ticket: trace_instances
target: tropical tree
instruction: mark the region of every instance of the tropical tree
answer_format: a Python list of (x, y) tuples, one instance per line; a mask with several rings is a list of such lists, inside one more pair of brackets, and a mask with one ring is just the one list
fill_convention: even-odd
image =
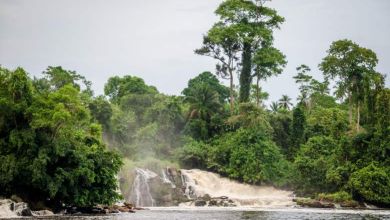
[(71, 83), (57, 83), (66, 81), (56, 75), (56, 79), (47, 83), (51, 85), (57, 85), (56, 87), (44, 92), (35, 89), (31, 80), (23, 69), (19, 68), (14, 71), (0, 69), (0, 130), (0, 195), (18, 195), (27, 201), (39, 203), (52, 208), (61, 208), (65, 205), (70, 206), (89, 207), (99, 204), (111, 204), (121, 197), (117, 192), (117, 180), (116, 176), (121, 166), (121, 159), (116, 153), (107, 151), (102, 141), (100, 125), (92, 123), (90, 115), (79, 88)]
[(289, 110), (290, 108), (291, 105), (292, 107), (291, 98), (287, 95), (282, 95), (282, 97), (283, 98), (279, 99), (279, 107), (285, 109)]
[(234, 74), (238, 67), (238, 61), (239, 45), (234, 39), (232, 34), (225, 33), (215, 27), (210, 30), (207, 36), (204, 36), (203, 42), (203, 46), (199, 49), (195, 50), (195, 53), (200, 55), (209, 56), (219, 61), (216, 65), (216, 74), (222, 78), (229, 80), (230, 90), (230, 96), (229, 98), (231, 115), (234, 110), (235, 97), (235, 93)]
[(304, 104), (309, 110), (311, 109), (314, 103), (313, 102), (313, 96), (328, 96), (329, 92), (329, 83), (326, 79), (323, 83), (315, 79), (311, 76), (309, 74), (311, 70), (310, 67), (307, 66), (303, 64), (302, 65), (296, 68), (297, 72), (298, 72), (296, 76), (292, 77), (296, 80), (296, 83), (300, 84), (299, 88), (300, 92), (298, 99), (299, 102)]
[(73, 71), (66, 70), (59, 66), (54, 67), (50, 66), (42, 73), (46, 76), (43, 80), (47, 80), (53, 89), (58, 89), (68, 84), (70, 84), (74, 87), (81, 89), (81, 86), (84, 86), (86, 91), (92, 95), (91, 85), (93, 84), (89, 81), (83, 76)]
[(190, 89), (192, 90), (189, 93), (185, 98), (185, 101), (190, 105), (189, 109), (189, 113), (188, 117), (191, 119), (195, 118), (199, 118), (207, 121), (210, 119), (211, 115), (216, 113), (220, 111), (221, 105), (219, 98), (218, 93), (211, 88), (207, 84), (202, 84)]
[(190, 133), (194, 138), (206, 140), (211, 136), (214, 130), (213, 126), (213, 122), (214, 116), (220, 116), (222, 112), (222, 105), (218, 93), (214, 90), (207, 84), (200, 84), (193, 87), (187, 91), (188, 93), (184, 98), (184, 102), (189, 104), (186, 127), (187, 133)]
[[(253, 56), (261, 47), (269, 47), (273, 42), (272, 31), (275, 28), (279, 28), (279, 26), (285, 19), (277, 14), (275, 10), (263, 6), (265, 1), (239, 0), (226, 0), (217, 8), (216, 13), (220, 19), (209, 31), (204, 38), (204, 45), (201, 49), (196, 51), (199, 54), (213, 57), (223, 64), (218, 64), (217, 69), (229, 76), (231, 84), (231, 98), (233, 97), (233, 72), (238, 69), (236, 64), (240, 65), (241, 70), (239, 79), (240, 83), (240, 102), (248, 102), (250, 94), (250, 87), (252, 83), (252, 70)], [(231, 99), (231, 108), (233, 105)]]
[(301, 105), (297, 105), (294, 109), (293, 111), (293, 115), (291, 127), (291, 139), (290, 143), (291, 145), (288, 152), (288, 158), (292, 159), (295, 155), (299, 148), (301, 144), (305, 143), (305, 136), (306, 122), (306, 118), (303, 110)]
[(250, 99), (252, 103), (253, 101), (258, 107), (262, 106), (262, 101), (267, 100), (268, 100), (269, 96), (269, 93), (265, 91), (263, 91), (263, 89), (257, 85), (252, 85), (251, 88), (251, 95)]
[(257, 51), (254, 56), (253, 61), (253, 77), (256, 77), (256, 101), (257, 105), (260, 105), (261, 90), (259, 84), (260, 80), (265, 80), (270, 77), (276, 75), (281, 74), (283, 70), (283, 67), (287, 64), (286, 57), (277, 49), (273, 47), (263, 47)]
[(121, 100), (122, 97), (129, 95), (138, 95), (151, 94), (153, 95), (158, 93), (157, 89), (153, 86), (149, 86), (145, 84), (144, 80), (138, 77), (134, 76), (127, 75), (122, 77), (116, 76), (109, 78), (108, 82), (106, 83), (104, 87), (104, 91), (105, 95), (109, 97), (112, 102), (115, 103), (119, 104)]
[(374, 78), (378, 78), (380, 74), (379, 74), (374, 70), (378, 62), (377, 56), (372, 50), (361, 47), (357, 44), (349, 40), (339, 40), (332, 43), (328, 51), (328, 55), (325, 57), (320, 65), (320, 68), (323, 72), (326, 79), (336, 79), (336, 97), (343, 99), (345, 96), (348, 100), (349, 106), (349, 120), (351, 125), (352, 123), (353, 119), (352, 110), (354, 104), (356, 107), (356, 129), (359, 130), (360, 124), (360, 116), (361, 104), (367, 91), (365, 88), (371, 88), (374, 84)]
[(188, 87), (183, 90), (182, 93), (185, 96), (191, 96), (191, 94), (197, 86), (204, 84), (209, 86), (210, 88), (218, 93), (219, 99), (221, 104), (228, 100), (229, 96), (229, 88), (221, 84), (217, 78), (212, 73), (208, 72), (203, 72), (194, 78), (189, 80), (188, 83)]
[(272, 102), (270, 106), (271, 110), (271, 111), (275, 113), (279, 111), (279, 103), (277, 102)]

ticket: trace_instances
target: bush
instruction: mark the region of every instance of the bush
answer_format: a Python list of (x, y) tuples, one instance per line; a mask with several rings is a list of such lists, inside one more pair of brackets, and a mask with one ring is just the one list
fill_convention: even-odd
[(189, 139), (185, 145), (181, 148), (177, 150), (176, 155), (177, 159), (180, 161), (182, 166), (189, 168), (206, 168), (207, 155), (207, 151), (208, 145), (200, 141), (199, 142), (192, 139)]
[(308, 128), (308, 133), (309, 137), (313, 136), (322, 135), (331, 136), (335, 138), (340, 138), (348, 129), (348, 116), (347, 112), (342, 110), (338, 108), (330, 108), (328, 109), (319, 107), (315, 109), (310, 115), (307, 120)]
[(12, 72), (8, 71), (4, 74), (0, 67), (0, 195), (8, 196), (15, 194), (29, 202), (46, 202), (48, 206), (58, 208), (64, 205), (85, 207), (100, 204), (111, 204), (117, 201), (120, 197), (117, 191), (117, 181), (116, 176), (122, 163), (120, 158), (116, 153), (108, 151), (102, 141), (101, 126), (91, 122), (91, 116), (83, 100), (79, 88), (69, 83), (59, 88), (52, 86), (52, 90), (40, 93), (32, 86), (31, 80), (25, 72), (20, 68)]
[(301, 146), (301, 148), (296, 157), (294, 163), (296, 170), (297, 168), (298, 176), (296, 177), (297, 185), (302, 193), (306, 193), (311, 194), (320, 191), (324, 192), (329, 191), (333, 189), (331, 184), (326, 181), (327, 172), (331, 167), (334, 162), (332, 159), (335, 149), (338, 147), (336, 142), (333, 138), (325, 136), (317, 136), (309, 139), (307, 143)]
[(370, 202), (374, 204), (386, 206), (390, 206), (390, 181), (389, 170), (388, 168), (378, 167), (373, 163), (353, 173), (349, 181), (349, 186), (353, 193), (353, 197), (358, 200), (362, 200)]
[(348, 193), (344, 191), (342, 191), (338, 192), (329, 194), (321, 193), (317, 196), (318, 201), (319, 200), (324, 200), (326, 201), (339, 203), (351, 201), (352, 200), (352, 196)]
[(281, 185), (285, 183), (285, 177), (288, 170), (287, 162), (274, 142), (269, 138), (267, 134), (260, 129), (253, 128), (249, 129), (245, 129), (241, 128), (235, 132), (226, 134), (216, 139), (212, 142), (207, 163), (208, 167), (231, 178), (239, 180), (248, 183), (256, 184), (267, 183), (272, 183), (277, 185)]

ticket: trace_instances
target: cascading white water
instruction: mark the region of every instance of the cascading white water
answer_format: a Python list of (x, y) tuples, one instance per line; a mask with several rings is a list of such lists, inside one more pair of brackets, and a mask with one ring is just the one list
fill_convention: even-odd
[(229, 179), (221, 177), (217, 174), (205, 171), (198, 170), (181, 170), (183, 183), (185, 187), (185, 193), (188, 198), (194, 198), (204, 196), (206, 193), (212, 197), (220, 197), (225, 196), (232, 200), (237, 204), (243, 206), (270, 207), (282, 207), (295, 205), (292, 201), (293, 193), (289, 191), (279, 190), (273, 187), (267, 186), (256, 186), (247, 184), (243, 184)]
[(129, 200), (134, 204), (139, 207), (140, 206), (149, 207), (154, 206), (154, 202), (155, 203), (150, 191), (149, 180), (158, 176), (157, 174), (147, 169), (136, 168), (135, 171), (136, 172), (136, 176), (134, 180), (131, 192), (130, 198)]
[(217, 174), (205, 171), (197, 170), (181, 170), (179, 172), (168, 169), (162, 169), (159, 175), (147, 169), (135, 168), (135, 176), (129, 197), (129, 201), (137, 206), (148, 207), (152, 207), (156, 205), (173, 205), (175, 201), (179, 201), (186, 197), (192, 201), (181, 205), (195, 205), (195, 201), (198, 201), (207, 194), (213, 198), (213, 205), (223, 206), (226, 204), (217, 203), (223, 201), (230, 203), (225, 205), (260, 207), (278, 207), (293, 206), (293, 193), (289, 191), (280, 190), (270, 186), (259, 186), (244, 184), (225, 178), (221, 177)]
[(164, 168), (166, 169), (162, 169), (161, 174), (162, 172), (162, 176), (161, 178), (164, 184), (165, 183), (170, 184), (172, 188), (172, 189), (176, 188), (176, 186), (172, 181), (170, 178), (170, 175), (168, 173), (168, 168)]

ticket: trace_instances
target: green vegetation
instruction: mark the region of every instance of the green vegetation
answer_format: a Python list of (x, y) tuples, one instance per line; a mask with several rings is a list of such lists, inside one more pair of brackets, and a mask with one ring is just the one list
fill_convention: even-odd
[[(116, 192), (117, 184), (116, 176), (122, 164), (119, 154), (126, 158), (124, 170), (140, 166), (158, 170), (166, 166), (206, 169), (246, 183), (274, 185), (291, 188), (300, 195), (310, 196), (329, 201), (351, 201), (368, 202), (382, 206), (390, 206), (390, 89), (385, 87), (384, 76), (376, 71), (377, 58), (375, 53), (349, 40), (334, 41), (320, 65), (325, 81), (314, 79), (308, 66), (302, 65), (297, 68), (296, 82), (300, 92), (296, 105), (289, 96), (284, 95), (268, 109), (264, 102), (269, 95), (261, 89), (260, 81), (280, 74), (287, 62), (285, 56), (273, 46), (273, 31), (285, 20), (273, 10), (264, 6), (264, 1), (226, 0), (216, 10), (219, 20), (205, 35), (202, 47), (194, 52), (217, 59), (216, 73), (204, 72), (189, 81), (181, 96), (162, 95), (154, 86), (147, 85), (139, 76), (112, 76), (105, 85), (104, 96), (94, 97), (90, 88), (92, 84), (76, 72), (64, 70), (60, 67), (48, 67), (44, 77), (31, 79), (23, 69), (19, 68), (13, 71), (0, 68), (0, 194), (8, 196), (16, 194), (31, 202), (46, 201), (51, 206), (70, 205), (87, 206), (112, 203), (119, 197)], [(127, 190), (130, 183), (123, 180), (132, 175), (122, 170), (121, 181)], [(234, 86), (234, 77), (240, 72), (239, 87)], [(330, 84), (336, 85), (335, 94), (331, 94)], [(218, 78), (228, 80), (228, 88)]]
[(91, 99), (87, 90), (80, 90), (81, 85), (77, 84), (80, 77), (73, 72), (66, 71), (59, 67), (49, 67), (44, 78), (31, 80), (23, 69), (19, 68), (14, 71), (1, 68), (0, 73), (0, 186), (0, 195), (9, 195), (16, 194), (31, 202), (45, 201), (49, 207), (59, 207), (63, 205), (90, 206), (96, 204), (110, 204), (120, 197), (116, 191), (117, 186), (116, 175), (121, 165), (121, 159), (117, 154), (106, 150), (101, 137), (102, 130), (100, 125), (93, 122), (88, 107), (88, 103)]

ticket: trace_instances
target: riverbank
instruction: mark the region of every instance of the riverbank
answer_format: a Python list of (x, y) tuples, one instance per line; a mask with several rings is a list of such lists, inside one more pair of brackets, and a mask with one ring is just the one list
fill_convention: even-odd
[(105, 215), (123, 213), (135, 213), (136, 210), (145, 210), (144, 208), (140, 208), (136, 207), (129, 203), (117, 204), (110, 206), (104, 206), (100, 205), (93, 207), (88, 208), (74, 207), (67, 207), (60, 211), (55, 213), (48, 209), (36, 210), (32, 210), (29, 204), (18, 199), (17, 201), (12, 199), (0, 199), (0, 219), (5, 218), (12, 218), (35, 217), (50, 217), (88, 215), (92, 216), (99, 215)]

